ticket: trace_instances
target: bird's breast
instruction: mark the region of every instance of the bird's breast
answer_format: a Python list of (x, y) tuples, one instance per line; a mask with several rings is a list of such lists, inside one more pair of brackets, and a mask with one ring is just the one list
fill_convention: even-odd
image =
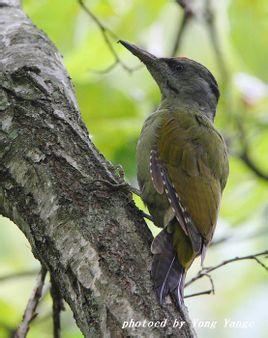
[(161, 124), (162, 120), (162, 114), (158, 112), (150, 115), (145, 122), (142, 129), (137, 145), (136, 158), (137, 156), (137, 177), (139, 186), (142, 193), (142, 199), (144, 203), (145, 203), (154, 219), (155, 224), (160, 227), (164, 227), (164, 220), (166, 212), (169, 208), (168, 201), (165, 194), (159, 194), (154, 187), (150, 172), (150, 154), (156, 143), (158, 135), (158, 129)]

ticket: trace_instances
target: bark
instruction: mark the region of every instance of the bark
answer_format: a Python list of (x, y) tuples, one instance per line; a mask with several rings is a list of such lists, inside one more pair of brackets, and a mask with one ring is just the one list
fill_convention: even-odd
[[(81, 119), (70, 78), (64, 69), (60, 55), (48, 38), (32, 24), (19, 7), (19, 1), (0, 0), (0, 185), (0, 213), (14, 221), (25, 235), (30, 243), (34, 256), (49, 270), (62, 296), (70, 306), (78, 326), (86, 337), (124, 337), (128, 336), (151, 337), (171, 336), (182, 337), (191, 337), (195, 335), (185, 310), (177, 311), (171, 303), (162, 308), (158, 305), (153, 291), (149, 272), (151, 257), (149, 246), (151, 239), (151, 234), (134, 204), (130, 193), (124, 185), (116, 187), (106, 183), (119, 184), (121, 180), (113, 166), (102, 156), (90, 141), (87, 130)], [(164, 328), (122, 328), (123, 321), (156, 321), (167, 319), (169, 324)], [(175, 319), (187, 321), (181, 329), (171, 327)]]

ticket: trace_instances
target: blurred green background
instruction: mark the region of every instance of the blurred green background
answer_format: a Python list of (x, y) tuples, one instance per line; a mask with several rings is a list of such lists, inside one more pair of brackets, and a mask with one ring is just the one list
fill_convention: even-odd
[[(249, 156), (260, 170), (268, 175), (268, 44), (268, 0), (218, 0), (212, 1), (218, 34), (218, 42), (222, 50), (228, 75), (223, 74), (211, 42), (206, 24), (201, 17), (192, 19), (186, 28), (179, 54), (192, 58), (206, 65), (218, 79), (222, 94), (216, 119), (216, 126), (226, 138), (230, 154), (230, 177), (224, 195), (215, 240), (228, 239), (211, 247), (207, 254), (206, 265), (210, 266), (237, 255), (246, 255), (267, 249), (268, 229), (268, 180), (260, 178), (238, 157), (247, 142)], [(119, 65), (109, 71), (101, 73), (115, 61), (102, 36), (99, 28), (81, 8), (75, 0), (23, 0), (23, 7), (33, 22), (47, 34), (60, 51), (74, 84), (82, 115), (94, 143), (109, 160), (124, 167), (127, 180), (135, 185), (135, 147), (143, 121), (158, 104), (160, 97), (157, 87), (143, 66), (130, 74)], [(216, 294), (191, 298), (186, 300), (190, 315), (196, 325), (200, 321), (218, 321), (216, 329), (196, 327), (199, 337), (245, 338), (250, 337), (266, 338), (268, 330), (268, 273), (253, 261), (235, 262), (212, 273)], [(144, 1), (138, 0), (89, 0), (84, 2), (96, 16), (120, 38), (139, 44), (159, 56), (169, 56), (183, 12), (175, 1), (167, 0)], [(32, 256), (29, 244), (14, 224), (0, 217), (0, 338), (9, 337), (12, 331), (19, 323), (28, 298), (34, 284), (35, 275), (5, 280), (1, 277), (18, 272), (38, 269), (39, 265)], [(48, 292), (42, 300), (38, 317), (34, 322), (29, 334), (30, 338), (47, 338), (52, 336), (51, 304)], [(75, 325), (67, 305), (63, 317), (63, 338), (83, 337)], [(140, 65), (138, 61), (112, 39), (112, 44), (123, 62), (130, 67)], [(251, 329), (224, 328), (224, 319), (255, 322)], [(186, 294), (209, 289), (209, 280), (203, 279), (186, 289)], [(189, 273), (190, 278), (200, 269), (197, 261)], [(136, 198), (137, 205), (142, 209), (142, 203)], [(203, 3), (199, 0), (197, 6)]]

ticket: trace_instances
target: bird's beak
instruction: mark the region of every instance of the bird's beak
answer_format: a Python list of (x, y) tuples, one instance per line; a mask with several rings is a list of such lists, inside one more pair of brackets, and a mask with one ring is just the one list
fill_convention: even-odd
[(138, 57), (145, 65), (157, 83), (162, 93), (163, 85), (166, 81), (166, 65), (163, 59), (157, 57), (152, 54), (133, 44), (129, 43), (125, 41), (119, 40), (118, 42), (122, 44), (125, 47), (134, 55)]
[(158, 58), (152, 54), (135, 45), (122, 40), (117, 41), (120, 43), (126, 48), (134, 55), (138, 57), (145, 65), (149, 67), (157, 63)]

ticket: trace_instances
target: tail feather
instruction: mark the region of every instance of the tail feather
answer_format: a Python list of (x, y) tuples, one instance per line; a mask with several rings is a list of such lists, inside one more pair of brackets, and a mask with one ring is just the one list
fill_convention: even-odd
[(180, 280), (178, 286), (175, 290), (171, 292), (172, 297), (174, 298), (176, 303), (179, 308), (184, 304), (184, 291), (185, 279), (186, 275), (185, 268), (184, 270), (181, 266), (182, 270)]
[(170, 294), (174, 297), (178, 306), (181, 306), (183, 303), (183, 294), (185, 275), (185, 269), (181, 266), (179, 262), (176, 254), (173, 248), (172, 241), (172, 234), (168, 233), (166, 229), (163, 229), (155, 239), (152, 244), (151, 250), (154, 255), (152, 265), (151, 273), (154, 285), (155, 290), (160, 303), (162, 305), (166, 296)]

